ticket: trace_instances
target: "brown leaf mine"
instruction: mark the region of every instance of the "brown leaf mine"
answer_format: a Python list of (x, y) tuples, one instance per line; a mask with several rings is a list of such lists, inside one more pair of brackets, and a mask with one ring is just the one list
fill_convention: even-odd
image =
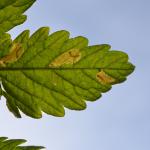
[(0, 59), (0, 66), (5, 67), (7, 63), (11, 63), (17, 61), (22, 55), (24, 51), (21, 45), (22, 44), (16, 43), (14, 43), (11, 49), (9, 54)]
[(66, 64), (73, 64), (77, 62), (81, 59), (81, 51), (80, 53), (79, 49), (72, 49), (62, 54), (55, 59), (49, 66), (50, 67), (58, 67), (62, 66)]
[(102, 69), (100, 72), (96, 74), (96, 77), (100, 83), (105, 84), (110, 84), (115, 82), (116, 80), (110, 76), (106, 74)]

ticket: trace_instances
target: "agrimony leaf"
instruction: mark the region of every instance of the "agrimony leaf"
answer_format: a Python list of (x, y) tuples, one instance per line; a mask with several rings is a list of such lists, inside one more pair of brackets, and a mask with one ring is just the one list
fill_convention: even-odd
[(26, 142), (26, 140), (20, 139), (16, 139), (10, 140), (6, 138), (8, 137), (0, 137), (0, 150), (39, 150), (45, 148), (41, 146), (18, 146)]
[(9, 53), (10, 47), (11, 49), (12, 43), (11, 36), (7, 33), (4, 33), (0, 34), (0, 58), (1, 58)]
[(94, 101), (100, 98), (102, 93), (104, 93), (110, 90), (113, 84), (117, 84), (125, 81), (127, 76), (133, 72), (134, 66), (127, 60), (129, 59), (127, 54), (121, 51), (111, 50), (110, 45), (105, 44), (90, 46), (88, 46), (88, 40), (84, 37), (81, 36), (73, 38), (69, 38), (69, 32), (64, 30), (53, 33), (49, 35), (49, 27), (45, 27), (38, 29), (30, 38), (28, 29), (22, 33), (12, 42), (12, 46), (8, 54), (0, 59), (0, 74), (2, 85), (4, 89), (2, 93), (6, 98), (8, 109), (17, 117), (21, 117), (20, 110), (27, 115), (34, 118), (42, 118), (42, 112), (55, 116), (64, 116), (65, 112), (64, 107), (74, 110), (82, 110), (86, 108), (86, 101)]
[(14, 27), (18, 25), (23, 23), (26, 19), (26, 15), (23, 15), (23, 13), (36, 1), (34, 0), (0, 0), (0, 34), (4, 33), (2, 32), (6, 32), (8, 31)]

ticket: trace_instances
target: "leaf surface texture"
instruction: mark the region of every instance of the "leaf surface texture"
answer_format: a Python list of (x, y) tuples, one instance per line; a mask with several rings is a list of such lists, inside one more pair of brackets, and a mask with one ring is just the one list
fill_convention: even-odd
[(0, 0), (0, 34), (8, 31), (14, 27), (23, 23), (26, 19), (26, 15), (23, 15), (23, 13), (36, 1), (34, 0)]
[(6, 97), (7, 105), (10, 111), (17, 117), (21, 117), (20, 110), (27, 115), (34, 118), (42, 118), (42, 112), (55, 116), (61, 117), (65, 115), (64, 107), (74, 110), (84, 110), (86, 107), (86, 101), (94, 101), (100, 98), (102, 94), (110, 90), (112, 85), (120, 83), (126, 80), (126, 77), (133, 72), (134, 66), (127, 60), (129, 59), (127, 54), (121, 51), (111, 50), (110, 45), (105, 44), (89, 46), (88, 41), (85, 37), (80, 36), (70, 39), (68, 31), (63, 30), (55, 32), (49, 35), (49, 27), (43, 27), (36, 31), (33, 35), (29, 36), (29, 31), (27, 30), (21, 33), (16, 39), (12, 41), (9, 51), (5, 56), (1, 57), (0, 62), (0, 75), (3, 88), (2, 94)]

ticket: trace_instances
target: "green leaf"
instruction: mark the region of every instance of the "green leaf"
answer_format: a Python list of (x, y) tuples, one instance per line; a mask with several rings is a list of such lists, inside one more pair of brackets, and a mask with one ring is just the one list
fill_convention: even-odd
[(14, 27), (25, 22), (26, 18), (26, 17), (27, 16), (22, 14), (36, 1), (34, 0), (0, 0), (0, 34), (4, 32), (7, 32), (8, 31)]
[(10, 49), (12, 45), (12, 43), (11, 36), (7, 33), (2, 33), (4, 34), (0, 34), (0, 58), (1, 58), (8, 54)]
[(26, 140), (18, 139), (8, 140), (7, 137), (0, 137), (0, 149), (3, 150), (39, 150), (45, 148), (41, 146), (18, 146), (26, 142)]
[(42, 118), (42, 112), (55, 116), (64, 116), (65, 112), (64, 107), (74, 110), (82, 110), (86, 108), (86, 101), (94, 101), (100, 98), (102, 94), (110, 90), (112, 85), (120, 83), (126, 80), (126, 77), (133, 72), (134, 66), (128, 62), (128, 55), (122, 51), (111, 50), (110, 45), (105, 44), (90, 46), (88, 46), (88, 40), (84, 37), (69, 38), (69, 32), (64, 30), (53, 33), (49, 35), (49, 27), (43, 27), (38, 30), (30, 38), (28, 29), (18, 36), (13, 42), (10, 52), (5, 56), (0, 59), (1, 68), (0, 69), (0, 74), (2, 85), (4, 89), (3, 94), (6, 98), (8, 109), (17, 117), (21, 117), (19, 110), (20, 110), (27, 115), (34, 118)]
[(2, 94), (3, 96), (3, 92), (0, 84), (0, 101), (1, 99)]

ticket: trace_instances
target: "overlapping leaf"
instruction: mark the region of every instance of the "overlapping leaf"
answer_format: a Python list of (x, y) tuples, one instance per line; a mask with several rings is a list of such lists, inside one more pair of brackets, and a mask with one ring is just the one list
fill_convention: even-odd
[(26, 142), (26, 140), (18, 139), (8, 140), (7, 137), (0, 137), (0, 150), (39, 150), (45, 148), (41, 146), (18, 146)]
[(86, 108), (86, 101), (94, 101), (100, 98), (101, 94), (110, 90), (112, 85), (125, 81), (127, 76), (134, 70), (134, 66), (128, 62), (128, 55), (119, 51), (111, 50), (111, 47), (107, 44), (88, 46), (88, 40), (81, 36), (73, 38), (69, 38), (69, 33), (66, 31), (59, 31), (49, 35), (49, 30), (46, 26), (37, 31), (29, 38), (29, 30), (25, 31), (14, 40), (8, 54), (0, 59), (1, 68), (0, 73), (1, 81), (4, 89), (3, 94), (7, 100), (7, 105), (10, 111), (17, 117), (21, 117), (19, 109), (27, 115), (34, 118), (42, 118), (42, 112), (56, 116), (64, 116), (65, 112), (64, 107), (74, 110), (82, 110)]
[(26, 16), (22, 14), (36, 1), (34, 0), (0, 0), (0, 34), (4, 33), (2, 32), (6, 32), (8, 31), (14, 27), (18, 25), (23, 23), (26, 19)]
[(1, 34), (0, 35), (0, 58), (1, 58), (9, 53), (9, 49), (11, 48), (12, 44), (11, 36), (9, 34), (5, 33)]

